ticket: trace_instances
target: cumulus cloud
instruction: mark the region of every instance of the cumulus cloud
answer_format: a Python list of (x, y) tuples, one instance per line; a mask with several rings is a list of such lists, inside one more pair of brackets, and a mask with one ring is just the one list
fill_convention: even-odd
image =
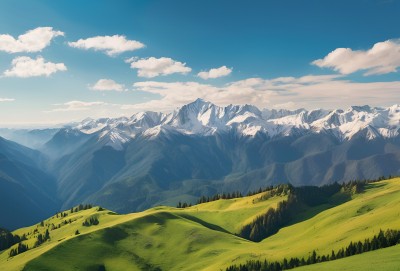
[(11, 102), (16, 100), (12, 98), (0, 98), (0, 102)]
[(53, 27), (39, 27), (32, 30), (27, 31), (26, 33), (21, 35), (16, 39), (12, 36), (8, 34), (0, 34), (0, 51), (4, 51), (8, 53), (31, 52), (38, 52), (42, 50), (49, 45), (52, 39), (58, 36), (64, 36), (64, 32), (53, 30)]
[(232, 71), (232, 69), (225, 66), (222, 66), (218, 68), (209, 69), (211, 70), (207, 71), (200, 72), (196, 75), (199, 75), (197, 76), (205, 80), (212, 78), (216, 78), (223, 77), (229, 75)]
[(261, 108), (270, 108), (279, 105), (284, 108), (314, 108), (318, 107), (329, 108), (341, 108), (357, 104), (366, 104), (378, 106), (393, 104), (398, 98), (398, 91), (400, 87), (400, 81), (388, 82), (356, 82), (342, 79), (342, 75), (309, 75), (301, 77), (283, 77), (271, 79), (255, 78), (250, 78), (219, 86), (194, 82), (161, 82), (151, 81), (137, 82), (133, 84), (134, 90), (155, 94), (161, 98), (151, 100), (144, 103), (124, 105), (123, 109), (134, 111), (151, 110), (169, 111), (193, 101), (199, 97), (220, 105), (237, 104), (253, 104)]
[(185, 104), (192, 102), (197, 98), (201, 98), (222, 106), (233, 104), (252, 104), (262, 108), (284, 108), (288, 109), (303, 108), (311, 109), (316, 108), (346, 108), (351, 105), (361, 105), (368, 104), (372, 106), (388, 106), (398, 99), (398, 92), (400, 88), (400, 81), (384, 82), (355, 82), (344, 78), (340, 75), (311, 75), (299, 77), (282, 77), (270, 79), (256, 78), (250, 78), (233, 82), (219, 86), (210, 84), (195, 82), (168, 82), (146, 81), (133, 83), (133, 91), (141, 91), (148, 101), (134, 104), (119, 104), (96, 101), (92, 102), (78, 101), (71, 101), (61, 104), (57, 104), (54, 109), (46, 112), (58, 112), (53, 116), (64, 116), (66, 120), (71, 120), (71, 118), (82, 119), (86, 117), (116, 117), (129, 115), (141, 111), (158, 111), (169, 112)]
[(123, 84), (120, 84), (110, 79), (99, 79), (94, 85), (90, 87), (90, 89), (98, 91), (123, 91), (125, 87)]
[(98, 51), (104, 51), (107, 55), (112, 56), (129, 51), (133, 51), (145, 47), (144, 43), (134, 40), (128, 40), (125, 36), (119, 35), (114, 35), (112, 36), (97, 36), (85, 39), (80, 39), (74, 42), (69, 42), (68, 45), (72, 47), (86, 50), (91, 49)]
[(61, 104), (56, 104), (54, 105), (59, 107), (57, 108), (56, 108), (48, 112), (53, 112), (72, 111), (81, 111), (88, 110), (94, 107), (99, 106), (107, 105), (107, 103), (98, 101), (93, 102), (75, 101), (71, 101)]
[(322, 59), (315, 60), (311, 63), (322, 68), (330, 68), (343, 74), (350, 74), (361, 70), (365, 71), (364, 75), (371, 75), (384, 74), (394, 72), (396, 72), (398, 67), (400, 67), (400, 39), (395, 40), (389, 40), (377, 43), (370, 49), (365, 51), (363, 50), (353, 50), (349, 48), (337, 48)]
[(59, 71), (66, 71), (67, 67), (63, 63), (59, 63), (45, 62), (45, 59), (43, 57), (39, 56), (35, 59), (25, 56), (21, 56), (13, 59), (12, 62), (12, 67), (4, 72), (3, 75), (6, 77), (19, 77), (24, 78), (31, 77), (44, 76), (48, 76)]
[(126, 60), (127, 63), (130, 63), (130, 67), (133, 69), (138, 69), (137, 73), (139, 77), (145, 77), (150, 78), (155, 77), (161, 75), (167, 75), (176, 73), (185, 74), (191, 71), (191, 68), (186, 66), (186, 63), (179, 62), (174, 60), (170, 58), (162, 57), (160, 58), (151, 57), (147, 58), (141, 58), (143, 59), (131, 58)]

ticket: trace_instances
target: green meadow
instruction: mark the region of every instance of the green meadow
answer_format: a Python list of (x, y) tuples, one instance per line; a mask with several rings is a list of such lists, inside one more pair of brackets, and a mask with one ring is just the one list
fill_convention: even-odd
[[(10, 249), (0, 252), (0, 270), (7, 270), (159, 270), (223, 270), (230, 265), (243, 263), (249, 260), (281, 260), (285, 257), (307, 257), (314, 250), (321, 255), (346, 246), (352, 241), (362, 241), (378, 233), (380, 229), (400, 229), (400, 178), (368, 184), (362, 193), (352, 195), (347, 200), (343, 200), (341, 195), (335, 195), (328, 203), (311, 208), (299, 214), (288, 226), (281, 228), (279, 232), (257, 243), (236, 236), (243, 226), (287, 198), (285, 195), (262, 198), (267, 192), (247, 197), (209, 202), (182, 209), (162, 206), (153, 208), (143, 212), (123, 215), (116, 214), (108, 210), (99, 211), (98, 207), (71, 213), (65, 210), (66, 217), (54, 216), (36, 225), (16, 230), (13, 234), (26, 235), (28, 239), (23, 242), (33, 249), (13, 257), (9, 257)], [(396, 246), (334, 261), (299, 268), (296, 270), (370, 270), (367, 268), (382, 270), (395, 270), (400, 264), (399, 247)], [(50, 231), (50, 239), (38, 247), (33, 248), (37, 235), (51, 229), (54, 224), (57, 228)], [(96, 217), (100, 224), (87, 227), (81, 224), (90, 217)]]
[(400, 245), (396, 246), (382, 249), (357, 255), (350, 257), (329, 262), (321, 263), (297, 268), (292, 270), (301, 271), (330, 271), (334, 270), (349, 271), (371, 271), (375, 270), (386, 271), (391, 271), (400, 270), (400, 266), (399, 262), (400, 256)]

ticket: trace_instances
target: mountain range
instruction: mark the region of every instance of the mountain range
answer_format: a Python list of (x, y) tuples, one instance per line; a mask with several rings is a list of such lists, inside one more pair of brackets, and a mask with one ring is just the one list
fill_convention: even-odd
[[(364, 106), (354, 106), (344, 110), (305, 109), (291, 110), (260, 109), (251, 105), (229, 105), (224, 107), (199, 99), (170, 113), (148, 112), (137, 113), (130, 117), (91, 119), (69, 124), (57, 129), (27, 130), (0, 130), (0, 135), (36, 150), (32, 150), (5, 140), (7, 146), (1, 146), (0, 151), (11, 161), (23, 161), (24, 166), (34, 167), (46, 177), (30, 178), (28, 182), (36, 184), (45, 195), (63, 209), (82, 203), (97, 204), (118, 212), (129, 212), (143, 210), (155, 205), (174, 205), (179, 201), (193, 202), (203, 195), (211, 195), (222, 191), (227, 192), (239, 191), (245, 193), (268, 185), (288, 182), (294, 185), (320, 185), (357, 179), (368, 179), (400, 174), (400, 105), (385, 108)], [(8, 144), (29, 150), (19, 152), (20, 157), (15, 160), (7, 150)]]
[(282, 110), (268, 109), (260, 110), (256, 107), (251, 105), (230, 105), (223, 108), (201, 99), (198, 99), (192, 103), (186, 105), (168, 114), (153, 112), (140, 112), (129, 118), (124, 117), (115, 119), (105, 118), (96, 120), (89, 118), (69, 126), (86, 134), (98, 134), (99, 138), (106, 138), (110, 141), (106, 143), (116, 149), (121, 149), (123, 144), (139, 135), (150, 138), (154, 138), (161, 134), (168, 134), (177, 133), (185, 135), (211, 136), (212, 135), (232, 132), (238, 136), (251, 137), (262, 134), (270, 138), (304, 135), (310, 133), (323, 133), (330, 134), (340, 141), (349, 140), (361, 132), (365, 132), (366, 139), (374, 139), (379, 137), (390, 138), (400, 136), (400, 106), (396, 105), (386, 108), (363, 106), (353, 106), (345, 110), (330, 110), (318, 109), (309, 111), (304, 109), (292, 110)]

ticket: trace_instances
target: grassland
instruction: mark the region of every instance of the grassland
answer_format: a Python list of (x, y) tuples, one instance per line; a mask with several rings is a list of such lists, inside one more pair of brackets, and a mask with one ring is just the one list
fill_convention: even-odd
[(377, 270), (382, 271), (400, 271), (400, 245), (395, 246), (370, 252), (334, 261), (317, 264), (293, 269), (295, 271), (330, 271), (334, 270), (347, 271), (373, 271)]
[[(44, 227), (37, 225), (17, 230), (16, 234), (29, 234), (26, 243), (32, 248), (37, 233), (33, 234), (36, 228), (40, 233), (53, 224), (57, 225), (65, 220), (72, 221), (50, 232), (51, 240), (40, 246), (9, 259), (7, 250), (0, 253), (0, 270), (99, 270), (103, 267), (107, 270), (219, 270), (232, 264), (241, 263), (251, 259), (262, 259), (280, 260), (284, 257), (306, 257), (314, 249), (320, 254), (327, 254), (344, 246), (353, 241), (357, 241), (374, 235), (381, 229), (400, 229), (400, 179), (392, 179), (370, 184), (363, 193), (354, 195), (352, 199), (339, 205), (334, 203), (316, 207), (298, 216), (297, 222), (283, 228), (276, 234), (258, 243), (248, 241), (234, 235), (245, 224), (286, 198), (286, 196), (277, 196), (264, 200), (260, 200), (262, 194), (236, 199), (220, 200), (182, 209), (167, 207), (156, 207), (143, 212), (124, 215), (117, 215), (107, 211), (100, 211), (96, 208), (69, 214), (64, 218), (54, 216), (44, 222)], [(356, 256), (319, 265), (323, 267), (332, 264), (334, 269), (317, 269), (321, 270), (345, 270), (333, 265), (359, 258), (361, 262), (376, 264), (371, 255), (371, 262), (365, 255), (388, 251), (388, 255), (398, 255), (399, 247), (394, 247)], [(98, 226), (84, 227), (81, 223), (90, 216), (97, 216), (100, 222)], [(317, 267), (309, 266), (300, 270)], [(75, 236), (76, 229), (81, 233)]]

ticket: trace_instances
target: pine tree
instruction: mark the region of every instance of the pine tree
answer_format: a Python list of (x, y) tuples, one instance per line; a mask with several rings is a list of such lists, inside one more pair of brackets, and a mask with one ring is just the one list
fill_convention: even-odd
[(47, 228), (44, 236), (44, 240), (46, 241), (50, 239), (50, 236), (49, 231)]
[(336, 258), (336, 256), (334, 250), (332, 250), (331, 257), (330, 258), (331, 260), (335, 260)]

